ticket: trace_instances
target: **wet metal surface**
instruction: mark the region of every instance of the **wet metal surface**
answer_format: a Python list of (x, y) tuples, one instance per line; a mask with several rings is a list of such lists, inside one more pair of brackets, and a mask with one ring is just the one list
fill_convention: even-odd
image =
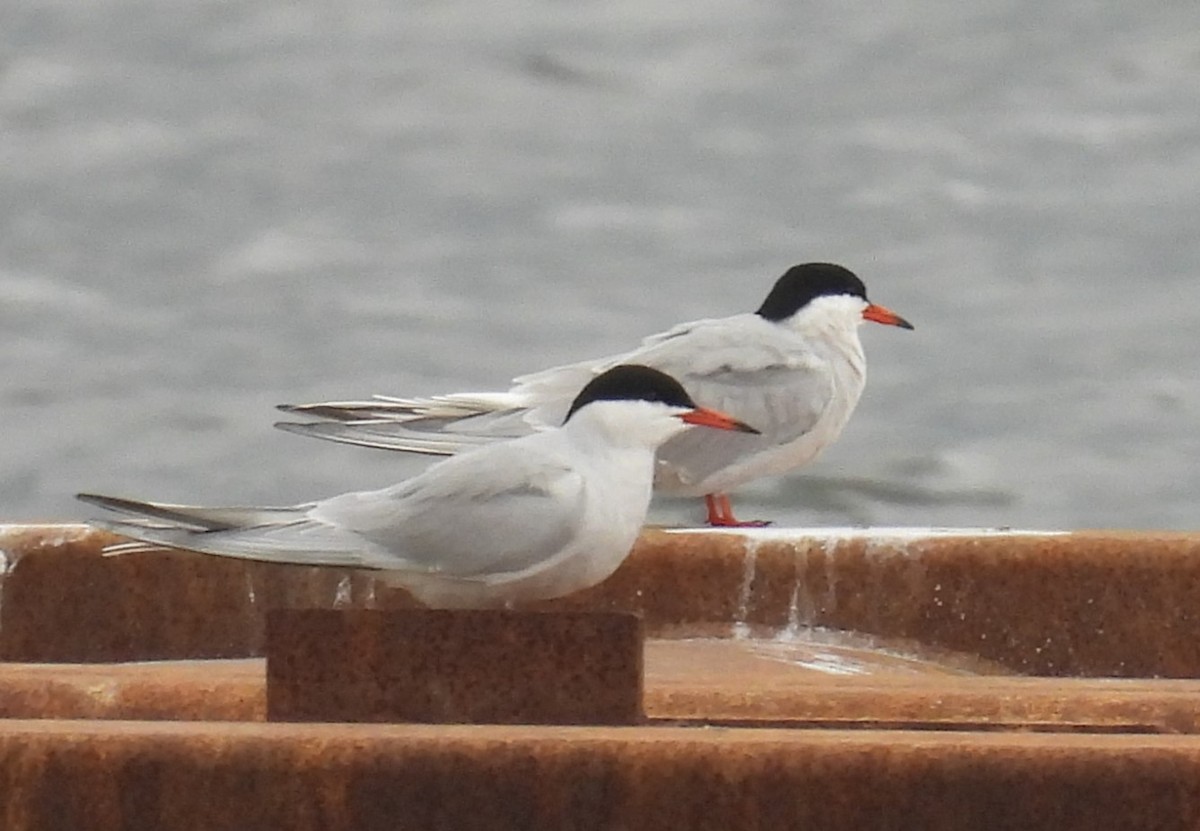
[[(961, 670), (921, 661), (922, 672), (883, 653), (875, 661), (865, 650), (857, 650), (855, 659), (872, 670), (866, 674), (832, 674), (809, 664), (779, 660), (774, 643), (723, 639), (650, 640), (645, 643), (644, 706), (649, 722), (765, 726), (878, 728), (884, 726), (945, 730), (1054, 730), (1079, 732), (1200, 733), (1200, 681), (1160, 679), (1071, 679), (962, 674)], [(0, 718), (53, 718), (263, 721), (267, 714), (266, 669), (262, 659), (108, 664), (0, 664)]]

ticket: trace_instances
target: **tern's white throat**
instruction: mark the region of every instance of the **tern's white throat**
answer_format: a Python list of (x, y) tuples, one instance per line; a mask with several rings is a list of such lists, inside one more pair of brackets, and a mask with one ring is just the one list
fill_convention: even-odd
[(864, 322), (863, 313), (869, 304), (860, 296), (844, 295), (823, 295), (813, 299), (786, 320), (785, 325), (797, 332), (806, 335), (817, 335), (831, 333), (843, 334), (847, 332), (855, 333), (856, 339), (859, 326)]

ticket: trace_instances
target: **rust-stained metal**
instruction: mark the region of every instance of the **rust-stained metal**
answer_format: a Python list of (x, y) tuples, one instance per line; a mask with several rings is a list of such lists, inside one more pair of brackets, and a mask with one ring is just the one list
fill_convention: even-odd
[[(887, 725), (909, 729), (1172, 733), (1200, 735), (1200, 681), (1173, 679), (1110, 679), (985, 676), (890, 668), (884, 654), (868, 674), (831, 674), (761, 654), (755, 644), (728, 640), (674, 641), (651, 640), (645, 643), (644, 706), (648, 724), (676, 723), (763, 726), (874, 728)], [(0, 664), (0, 719), (56, 719), (260, 721), (266, 720), (266, 667), (262, 658), (121, 664)]]
[[(1200, 715), (1200, 621), (1200, 536), (1181, 534), (768, 533), (646, 533), (625, 565), (600, 587), (507, 619), (555, 621), (544, 631), (511, 638), (507, 657), (494, 641), (504, 627), (469, 619), (473, 613), (313, 612), (316, 629), (288, 623), (272, 643), (300, 649), (274, 668), (277, 692), (305, 718), (393, 718), (409, 676), (450, 679), (438, 689), (406, 687), (426, 718), (502, 721), (495, 708), (525, 704), (489, 672), (527, 673), (524, 691), (552, 689), (538, 661), (577, 666), (610, 647), (593, 647), (566, 622), (632, 611), (654, 635), (752, 634), (760, 639), (646, 642), (643, 722), (626, 727), (265, 723), (269, 687), (263, 660), (124, 664), (9, 664), (0, 666), (0, 826), (7, 831), (48, 828), (276, 829), (795, 828), (1192, 829), (1200, 826)], [(261, 654), (268, 647), (265, 622), (271, 609), (399, 609), (412, 605), (407, 596), (354, 572), (253, 564), (174, 552), (102, 557), (108, 536), (77, 527), (0, 528), (0, 656), (11, 660), (100, 662)], [(804, 662), (816, 648), (773, 636), (812, 626), (851, 630), (928, 649), (936, 667), (884, 654), (864, 675), (824, 675)], [(417, 620), (406, 647), (382, 621)], [(346, 629), (340, 642), (320, 628)]]
[[(1051, 676), (1200, 677), (1200, 534), (1094, 532), (1053, 535), (849, 531), (837, 534), (799, 530), (756, 534), (646, 531), (626, 563), (601, 586), (537, 608), (626, 611), (642, 616), (648, 635), (729, 632), (738, 625), (774, 628), (815, 625), (912, 640), (997, 662), (1016, 672)], [(414, 605), (405, 593), (382, 586), (372, 576), (351, 571), (258, 564), (171, 551), (104, 558), (100, 549), (114, 538), (94, 531), (63, 535), (63, 525), (4, 530), (2, 544), (8, 565), (0, 590), (0, 660), (103, 661), (262, 655), (266, 611), (276, 608), (397, 608)]]
[(999, 831), (1200, 828), (1200, 737), (819, 730), (461, 726), (0, 721), (0, 815), (6, 831), (42, 829), (321, 829), (327, 831), (598, 828), (605, 829), (809, 829), (816, 831), (985, 828)]
[(620, 613), (410, 609), (406, 610), (277, 610), (268, 616), (267, 673), (267, 710), (271, 721), (311, 721), (530, 724), (634, 724), (642, 720), (643, 638), (640, 618)]

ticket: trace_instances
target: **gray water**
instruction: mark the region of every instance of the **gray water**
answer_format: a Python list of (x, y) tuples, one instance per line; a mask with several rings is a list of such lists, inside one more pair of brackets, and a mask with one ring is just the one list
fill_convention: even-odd
[[(632, 0), (597, 3), (212, 0), (14, 0), (0, 11), (0, 520), (70, 520), (90, 514), (70, 496), (83, 489), (180, 502), (286, 503), (393, 482), (422, 468), (422, 460), (306, 440), (271, 429), (276, 402), (497, 387), (520, 372), (619, 350), (678, 321), (753, 309), (786, 266), (811, 259), (840, 261), (862, 274), (874, 299), (914, 321), (916, 332), (864, 327), (871, 374), (862, 403), (840, 441), (809, 469), (738, 493), (739, 514), (796, 524), (975, 524), (1044, 527), (1198, 528), (1200, 519), (1200, 9), (1193, 0), (877, 4)], [(668, 522), (700, 518), (694, 504), (657, 506)]]

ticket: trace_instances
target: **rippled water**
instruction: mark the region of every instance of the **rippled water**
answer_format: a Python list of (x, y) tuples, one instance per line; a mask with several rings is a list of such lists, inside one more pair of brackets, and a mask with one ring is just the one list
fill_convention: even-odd
[[(621, 0), (587, 5), (538, 2), (341, 3), (187, 0), (17, 0), (0, 11), (0, 409), (0, 507), (5, 521), (86, 516), (70, 495), (81, 488), (179, 501), (287, 502), (391, 482), (420, 468), (418, 460), (300, 440), (271, 429), (275, 402), (492, 387), (523, 371), (620, 349), (677, 321), (755, 308), (774, 278), (793, 262), (827, 258), (853, 267), (880, 301), (914, 321), (917, 331), (864, 330), (872, 377), (844, 438), (807, 472), (747, 488), (739, 512), (797, 524), (851, 523), (1194, 528), (1200, 525), (1200, 233), (1200, 11), (1193, 2), (910, 3), (865, 5)], [(697, 520), (695, 505), (660, 506), (666, 520)]]

